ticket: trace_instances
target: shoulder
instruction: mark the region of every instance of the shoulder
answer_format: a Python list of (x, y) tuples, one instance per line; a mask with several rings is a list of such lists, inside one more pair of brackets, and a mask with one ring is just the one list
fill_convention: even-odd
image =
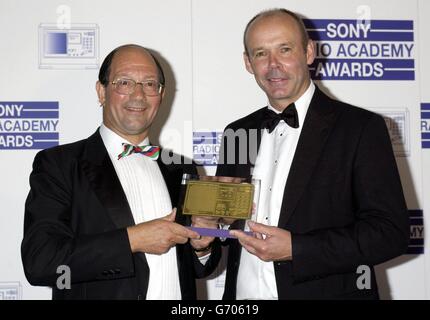
[(70, 163), (75, 161), (79, 158), (82, 158), (86, 151), (88, 142), (92, 139), (92, 140), (97, 139), (98, 132), (97, 132), (91, 136), (91, 137), (70, 143), (64, 144), (50, 148), (42, 150), (37, 153), (35, 157), (35, 163), (41, 161), (56, 162), (58, 166), (63, 166)]
[(43, 156), (53, 158), (67, 158), (80, 152), (78, 151), (83, 149), (87, 140), (88, 139), (82, 139), (84, 140), (77, 141), (72, 143), (64, 144), (39, 151), (37, 155), (35, 156)]
[(268, 107), (266, 106), (255, 111), (227, 125), (226, 129), (230, 129), (237, 130), (242, 128), (244, 129), (257, 128), (257, 127), (260, 123), (264, 110)]
[(375, 112), (371, 111), (367, 109), (334, 99), (325, 94), (321, 90), (317, 89), (314, 96), (312, 103), (317, 110), (321, 110), (323, 112), (336, 112), (339, 116), (339, 120), (347, 122), (352, 126), (357, 125), (364, 125), (370, 121), (384, 122), (383, 117)]
[(373, 111), (368, 110), (361, 107), (356, 106), (341, 102), (338, 107), (343, 109), (342, 119), (346, 122), (351, 126), (354, 127), (358, 126), (364, 128), (371, 126), (385, 126), (385, 121), (383, 116)]

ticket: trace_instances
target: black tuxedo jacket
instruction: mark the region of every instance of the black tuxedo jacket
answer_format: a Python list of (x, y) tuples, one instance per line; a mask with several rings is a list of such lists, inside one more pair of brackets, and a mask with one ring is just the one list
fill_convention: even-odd
[[(131, 252), (126, 228), (135, 224), (126, 197), (98, 130), (95, 134), (82, 141), (41, 151), (36, 155), (30, 179), (31, 188), (25, 207), (24, 237), (21, 248), (24, 271), (29, 282), (34, 285), (53, 286), (53, 299), (145, 299), (149, 280), (149, 268), (144, 254)], [(196, 299), (195, 278), (206, 276), (216, 265), (210, 261), (203, 267), (199, 262), (190, 245), (176, 245), (182, 299)], [(195, 173), (195, 165), (165, 165), (158, 159), (158, 163), (168, 188), (173, 206), (177, 206), (182, 173)], [(59, 290), (56, 285), (57, 279), (62, 273), (57, 273), (57, 269), (61, 264), (70, 267), (72, 284), (70, 289)], [(176, 221), (185, 225), (184, 216), (177, 215)], [(214, 251), (212, 262), (219, 258), (219, 252)]]
[[(316, 88), (306, 116), (285, 187), (278, 227), (292, 232), (292, 261), (275, 261), (274, 266), (279, 299), (378, 299), (378, 293), (374, 275), (373, 266), (406, 252), (409, 239), (409, 223), (407, 210), (387, 128), (382, 117), (368, 111), (333, 100)], [(238, 164), (240, 145), (244, 140), (236, 139), (236, 145), (231, 149), (227, 148), (227, 139), (224, 135), (219, 162), (226, 162), (229, 152), (235, 152), (234, 164), (223, 163), (218, 166), (216, 175), (246, 177), (251, 174), (252, 164), (256, 162), (249, 153), (244, 164)], [(224, 299), (235, 299), (237, 275), (240, 262), (241, 247), (237, 240), (229, 241), (229, 254)], [(248, 140), (246, 149), (258, 149), (261, 139), (260, 125), (263, 115), (263, 108), (227, 126), (231, 131), (257, 129), (257, 139)], [(368, 265), (371, 271), (371, 289), (358, 290), (357, 281), (361, 273), (356, 273), (359, 265)]]

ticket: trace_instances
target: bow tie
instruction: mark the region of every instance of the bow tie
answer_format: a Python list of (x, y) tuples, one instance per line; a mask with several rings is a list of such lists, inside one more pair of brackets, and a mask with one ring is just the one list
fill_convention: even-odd
[(122, 143), (124, 149), (122, 153), (118, 155), (118, 160), (124, 157), (134, 153), (139, 153), (144, 155), (152, 159), (153, 160), (157, 160), (159, 156), (160, 148), (157, 146), (145, 145), (139, 146), (135, 146), (130, 144), (124, 143)]
[(297, 111), (294, 102), (284, 109), (282, 113), (277, 113), (267, 108), (264, 111), (264, 117), (260, 127), (267, 128), (270, 134), (273, 131), (280, 121), (280, 120), (284, 120), (287, 124), (293, 128), (299, 128), (299, 121)]

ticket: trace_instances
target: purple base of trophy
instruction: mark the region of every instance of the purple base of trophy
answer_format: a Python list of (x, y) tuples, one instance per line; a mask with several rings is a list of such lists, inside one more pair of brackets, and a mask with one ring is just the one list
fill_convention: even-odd
[[(230, 236), (229, 230), (221, 229), (202, 228), (198, 227), (187, 227), (190, 229), (197, 232), (198, 233), (202, 236), (216, 237), (223, 238), (236, 238), (235, 236), (231, 235)], [(254, 233), (247, 231), (242, 231), (244, 232), (248, 235), (252, 235)]]

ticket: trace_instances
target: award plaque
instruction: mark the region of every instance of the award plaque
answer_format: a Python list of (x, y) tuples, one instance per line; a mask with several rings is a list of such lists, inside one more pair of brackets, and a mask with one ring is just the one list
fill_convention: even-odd
[[(254, 220), (257, 211), (260, 186), (260, 180), (228, 177), (221, 177), (183, 174), (182, 187), (181, 206), (182, 214), (189, 215), (199, 215), (203, 216), (216, 217), (231, 221), (239, 219), (250, 220)], [(230, 237), (228, 230), (190, 227), (203, 236)]]
[(210, 181), (189, 181), (187, 185), (185, 197), (184, 201), (183, 214), (214, 216), (224, 217), (236, 219), (247, 219), (251, 218), (254, 187), (251, 183), (234, 183)]

